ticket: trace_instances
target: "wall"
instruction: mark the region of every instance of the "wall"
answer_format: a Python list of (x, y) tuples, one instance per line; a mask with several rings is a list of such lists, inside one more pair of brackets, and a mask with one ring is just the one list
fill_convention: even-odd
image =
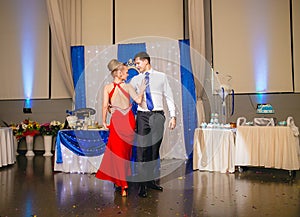
[(183, 16), (183, 0), (153, 0), (149, 1), (143, 0), (137, 0), (115, 1), (105, 0), (100, 1), (96, 0), (85, 0), (81, 3), (83, 4), (82, 13), (83, 18), (82, 22), (83, 36), (83, 45), (107, 45), (115, 43), (121, 43), (127, 40), (131, 40), (135, 38), (149, 36), (165, 37), (173, 39), (183, 39), (184, 29), (183, 25), (184, 21)]
[(292, 0), (292, 14), (293, 26), (292, 24), (293, 32), (293, 39), (295, 39), (293, 43), (293, 56), (294, 70), (295, 92), (300, 92), (300, 40), (299, 42), (300, 36), (300, 12), (299, 14), (300, 8), (300, 1), (298, 0)]
[(236, 93), (272, 93), (293, 92), (292, 48), (291, 45), (293, 41), (298, 42), (298, 38), (292, 39), (291, 23), (290, 16), (291, 9), (290, 0), (266, 0), (262, 1), (258, 0), (229, 0), (225, 1), (219, 0), (212, 0), (212, 29), (214, 70), (224, 74), (232, 76), (231, 84)]
[(84, 45), (107, 45), (112, 44), (113, 34), (113, 22), (112, 18), (113, 14), (112, 5), (112, 0), (84, 0), (82, 3), (82, 39)]
[(0, 53), (1, 78), (0, 93), (0, 100), (5, 99), (12, 100), (10, 99), (39, 98), (48, 98), (49, 94), (49, 29), (48, 24), (47, 11), (45, 2), (38, 0), (30, 0), (26, 1), (20, 0), (11, 0), (9, 1), (0, 1), (0, 12), (1, 16), (0, 23), (0, 44), (1, 48)]

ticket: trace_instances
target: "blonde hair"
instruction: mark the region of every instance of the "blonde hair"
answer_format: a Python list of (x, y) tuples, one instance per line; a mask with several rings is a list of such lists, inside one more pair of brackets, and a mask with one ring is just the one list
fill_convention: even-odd
[(120, 65), (112, 71), (111, 70), (111, 75), (112, 77), (116, 77), (118, 72), (121, 71), (122, 71), (122, 70), (125, 65), (123, 64), (121, 65)]

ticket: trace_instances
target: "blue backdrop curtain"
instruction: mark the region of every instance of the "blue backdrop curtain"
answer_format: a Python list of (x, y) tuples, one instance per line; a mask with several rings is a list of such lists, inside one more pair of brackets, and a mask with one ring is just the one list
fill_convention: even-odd
[(182, 105), (184, 134), (184, 138), (185, 142), (186, 152), (189, 158), (191, 158), (192, 154), (194, 138), (194, 131), (197, 126), (197, 119), (196, 102), (196, 98), (194, 78), (192, 71), (190, 52), (189, 40), (179, 40), (180, 56), (180, 69), (181, 73), (182, 93)]
[(72, 66), (73, 78), (75, 93), (75, 109), (85, 108), (86, 107), (86, 103), (85, 82), (85, 76), (84, 71), (85, 67), (84, 52), (84, 46), (72, 46), (71, 49), (71, 56)]
[(146, 52), (146, 44), (144, 43), (136, 43), (132, 44), (118, 44), (118, 57), (117, 57), (120, 62), (126, 62), (130, 59), (133, 59), (135, 55), (139, 52), (144, 51)]

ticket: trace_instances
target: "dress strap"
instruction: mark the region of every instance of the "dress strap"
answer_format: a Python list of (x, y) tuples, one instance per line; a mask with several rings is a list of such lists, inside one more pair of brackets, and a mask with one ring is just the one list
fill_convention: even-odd
[(113, 94), (115, 90), (116, 86), (118, 86), (118, 87), (127, 98), (129, 99), (130, 97), (129, 93), (123, 89), (120, 85), (122, 83), (113, 83), (114, 85), (113, 89), (110, 91), (109, 96), (109, 101), (110, 101)]

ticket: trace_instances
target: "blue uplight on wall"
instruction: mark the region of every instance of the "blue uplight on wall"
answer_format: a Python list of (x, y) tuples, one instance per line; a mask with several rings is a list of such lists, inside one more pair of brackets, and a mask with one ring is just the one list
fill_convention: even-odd
[[(23, 113), (31, 113), (31, 106), (32, 108), (31, 102), (33, 91), (34, 82), (36, 67), (36, 45), (38, 41), (36, 37), (37, 33), (37, 27), (38, 17), (34, 11), (36, 11), (35, 4), (35, 0), (30, 0), (28, 1), (20, 1), (21, 7), (24, 8), (28, 8), (28, 10), (23, 10), (19, 11), (20, 15), (22, 18), (20, 39), (21, 49), (22, 74), (23, 86), (24, 100), (25, 98), (23, 109)], [(31, 5), (31, 7), (27, 7), (27, 3)]]
[(268, 90), (268, 58), (265, 45), (264, 44), (263, 40), (260, 40), (262, 41), (256, 43), (256, 48), (253, 54), (254, 62), (255, 83), (256, 85), (256, 92), (260, 93), (264, 93), (265, 92)]
[(267, 102), (265, 102), (266, 98), (265, 100), (266, 96), (267, 95), (260, 93), (259, 92), (256, 96), (256, 100), (257, 104), (263, 104)]
[(268, 64), (269, 60), (268, 53), (268, 46), (267, 33), (266, 28), (264, 28), (262, 24), (260, 27), (253, 27), (252, 35), (252, 57), (253, 65), (255, 80), (256, 92), (259, 93), (263, 93), (267, 91), (268, 89), (268, 76), (269, 72)]
[(27, 36), (31, 33), (24, 33), (24, 40), (22, 43), (22, 73), (24, 92), (24, 98), (27, 98), (25, 99), (31, 98), (32, 94), (34, 77), (34, 44), (33, 46), (34, 43), (32, 39), (30, 39), (30, 36)]
[[(269, 53), (268, 49), (269, 45), (268, 40), (270, 37), (268, 33), (269, 32), (267, 23), (268, 22), (265, 17), (266, 13), (268, 13), (268, 4), (264, 3), (259, 4), (249, 4), (249, 17), (251, 17), (251, 20), (249, 20), (249, 24), (252, 41), (251, 47), (253, 48), (252, 53), (253, 68), (254, 72), (255, 86), (256, 93), (258, 93), (257, 100), (259, 100), (258, 103), (264, 103), (266, 95), (262, 93), (266, 93), (268, 89), (269, 65)], [(258, 14), (254, 17), (250, 14)], [(261, 13), (264, 16), (260, 16)], [(259, 25), (256, 24), (259, 23)]]
[(257, 94), (256, 98), (257, 103), (261, 104), (267, 102), (267, 95), (262, 93), (265, 93), (268, 89), (268, 59), (266, 49), (264, 45), (259, 45), (260, 43), (256, 46), (260, 48), (256, 50), (258, 51), (257, 52), (254, 57), (254, 64), (255, 78), (256, 90)]
[(34, 61), (35, 57), (34, 52), (34, 36), (32, 35), (32, 31), (29, 30), (25, 31), (27, 30), (23, 31), (22, 46), (22, 76), (23, 80), (24, 96), (25, 100), (24, 102), (23, 113), (32, 113), (31, 108), (31, 100), (33, 87), (34, 75), (34, 69), (35, 71), (34, 64), (35, 66)]
[[(37, 30), (36, 25), (38, 18), (34, 12), (35, 8), (34, 5), (28, 8), (32, 10), (24, 10), (20, 11), (22, 19), (21, 28), (22, 28), (20, 38), (22, 57), (22, 74), (24, 93), (24, 99), (31, 99), (32, 97), (35, 70), (36, 48), (37, 41), (36, 34)], [(23, 7), (23, 8), (27, 8), (28, 1), (20, 1)], [(28, 2), (35, 3), (35, 1), (30, 1)]]

